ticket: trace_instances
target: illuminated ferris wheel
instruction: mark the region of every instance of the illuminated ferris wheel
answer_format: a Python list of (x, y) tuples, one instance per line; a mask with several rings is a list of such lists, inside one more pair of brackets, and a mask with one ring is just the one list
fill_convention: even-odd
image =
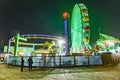
[(90, 32), (89, 17), (87, 7), (83, 4), (76, 4), (73, 9), (72, 15), (71, 26), (71, 41), (72, 43), (71, 48), (71, 52), (74, 53), (80, 53), (84, 51), (88, 51), (91, 47), (89, 43), (90, 41)]

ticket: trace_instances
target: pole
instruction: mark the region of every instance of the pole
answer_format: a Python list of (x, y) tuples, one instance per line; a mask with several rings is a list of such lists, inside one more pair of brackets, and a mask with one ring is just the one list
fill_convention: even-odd
[(99, 37), (101, 40), (101, 36), (100, 33), (101, 35), (100, 27), (99, 28)]
[(70, 53), (69, 52), (69, 35), (68, 30), (69, 32), (68, 27), (68, 20), (66, 19), (64, 20), (65, 32), (65, 37), (66, 41), (65, 39), (66, 43), (66, 48), (65, 51), (66, 49), (66, 54)]
[(65, 42), (66, 40), (65, 45), (66, 43), (65, 52), (66, 50), (66, 55), (70, 54), (69, 43), (69, 32), (68, 23), (69, 13), (65, 12), (63, 14), (64, 21), (65, 33)]
[(8, 48), (7, 53), (10, 53), (10, 51), (11, 39), (9, 39)]

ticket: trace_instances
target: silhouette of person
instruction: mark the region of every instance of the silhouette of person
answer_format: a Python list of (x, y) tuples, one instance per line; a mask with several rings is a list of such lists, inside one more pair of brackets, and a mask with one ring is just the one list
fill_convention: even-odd
[(28, 61), (29, 67), (29, 71), (32, 71), (32, 67), (33, 61), (31, 56), (30, 55)]
[(21, 59), (21, 72), (23, 72), (24, 60), (22, 56)]

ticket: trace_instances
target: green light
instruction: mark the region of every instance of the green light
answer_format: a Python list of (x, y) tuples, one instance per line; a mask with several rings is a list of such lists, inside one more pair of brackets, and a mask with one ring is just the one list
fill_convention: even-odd
[(18, 46), (19, 40), (26, 41), (27, 41), (27, 38), (20, 37), (20, 34), (17, 33), (15, 37), (15, 44), (14, 51), (14, 55), (15, 57), (18, 51)]
[(83, 52), (84, 49), (88, 49), (87, 50), (91, 48), (89, 44), (90, 37), (89, 22), (88, 12), (86, 6), (83, 4), (76, 4), (73, 9), (72, 15), (71, 26), (71, 39), (72, 43), (71, 50), (72, 53), (79, 53)]
[(111, 36), (105, 34), (99, 33), (100, 37), (100, 39), (98, 39), (97, 44), (97, 45), (101, 45), (104, 41), (109, 41), (110, 40), (115, 42), (120, 43), (120, 41), (117, 39)]

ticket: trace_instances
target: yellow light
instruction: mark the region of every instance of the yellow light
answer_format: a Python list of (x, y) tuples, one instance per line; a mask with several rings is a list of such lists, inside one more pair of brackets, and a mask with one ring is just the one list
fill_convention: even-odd
[(89, 40), (90, 39), (86, 38), (82, 40), (85, 42), (89, 42)]
[(88, 19), (89, 21), (88, 16), (84, 16), (83, 19), (83, 21), (88, 21)]

